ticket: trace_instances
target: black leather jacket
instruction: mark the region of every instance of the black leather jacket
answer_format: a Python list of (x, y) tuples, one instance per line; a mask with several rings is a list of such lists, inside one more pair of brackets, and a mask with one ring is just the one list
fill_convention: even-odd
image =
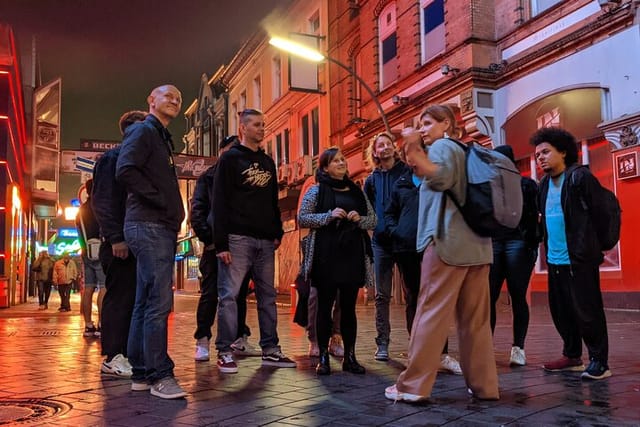
[[(586, 166), (572, 165), (565, 170), (565, 177), (561, 192), (561, 200), (565, 223), (565, 229), (568, 251), (571, 264), (601, 264), (604, 259), (593, 223), (591, 219), (590, 211), (597, 208), (597, 204), (593, 197), (594, 194), (598, 194), (600, 184)], [(546, 226), (546, 203), (549, 186), (549, 176), (544, 176), (540, 183), (539, 205), (542, 216), (541, 225), (542, 225), (545, 247), (548, 251), (547, 243), (548, 237)]]

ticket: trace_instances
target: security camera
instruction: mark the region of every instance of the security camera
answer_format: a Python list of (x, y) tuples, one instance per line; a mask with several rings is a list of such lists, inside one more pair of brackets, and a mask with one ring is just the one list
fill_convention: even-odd
[(443, 64), (440, 69), (442, 75), (447, 75), (450, 73), (454, 74), (454, 75), (459, 72), (459, 69), (457, 68), (452, 67), (448, 64)]

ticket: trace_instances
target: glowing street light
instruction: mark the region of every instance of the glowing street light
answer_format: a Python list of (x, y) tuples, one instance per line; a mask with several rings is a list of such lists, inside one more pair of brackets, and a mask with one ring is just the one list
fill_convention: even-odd
[(386, 115), (379, 100), (374, 92), (371, 88), (360, 76), (356, 74), (352, 68), (333, 58), (318, 51), (288, 39), (274, 36), (269, 40), (269, 44), (277, 48), (295, 56), (314, 62), (328, 61), (342, 68), (355, 78), (370, 95), (378, 110), (387, 132), (392, 135)]

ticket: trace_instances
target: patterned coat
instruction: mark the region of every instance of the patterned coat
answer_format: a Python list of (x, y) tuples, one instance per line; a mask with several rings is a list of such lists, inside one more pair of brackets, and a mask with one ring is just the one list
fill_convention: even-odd
[[(314, 185), (304, 194), (298, 214), (298, 223), (301, 228), (311, 228), (310, 232), (303, 240), (303, 256), (302, 270), (305, 280), (309, 280), (309, 277), (313, 263), (314, 252), (316, 233), (318, 229), (332, 222), (331, 211), (320, 213), (315, 212), (319, 190), (319, 185)], [(368, 230), (372, 230), (376, 227), (377, 219), (374, 211), (366, 196), (367, 216), (362, 216), (358, 225), (361, 229)], [(366, 255), (369, 252), (365, 250), (365, 286), (373, 286), (373, 278), (372, 259)]]

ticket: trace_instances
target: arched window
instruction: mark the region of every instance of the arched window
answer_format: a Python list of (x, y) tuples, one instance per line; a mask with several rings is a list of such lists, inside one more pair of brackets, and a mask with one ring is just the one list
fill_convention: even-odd
[(380, 86), (382, 90), (396, 81), (398, 77), (397, 39), (396, 4), (393, 2), (387, 5), (382, 11), (378, 18), (379, 40), (380, 76)]

